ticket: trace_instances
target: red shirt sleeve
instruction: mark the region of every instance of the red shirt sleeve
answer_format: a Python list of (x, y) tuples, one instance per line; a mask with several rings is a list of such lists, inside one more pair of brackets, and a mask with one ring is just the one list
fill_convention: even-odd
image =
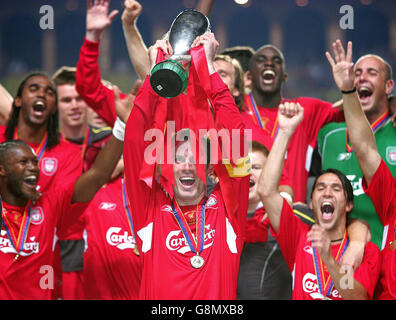
[(293, 210), (284, 198), (283, 203), (282, 209), (279, 229), (277, 234), (271, 227), (271, 231), (275, 236), (290, 271), (293, 270), (296, 257), (296, 254), (301, 234), (305, 234), (310, 228), (302, 222), (299, 218), (294, 215)]
[(343, 111), (337, 108), (333, 108), (331, 103), (320, 100), (313, 98), (304, 97), (296, 99), (296, 102), (300, 103), (304, 110), (304, 117), (303, 122), (306, 133), (309, 137), (309, 141), (315, 141), (319, 131), (322, 127), (324, 125), (331, 122), (341, 122), (345, 121)]
[(362, 262), (358, 269), (355, 270), (354, 275), (355, 280), (359, 282), (366, 290), (368, 294), (368, 299), (372, 301), (374, 291), (376, 287), (380, 272), (381, 266), (381, 256), (378, 247), (374, 243), (370, 242), (366, 245)]
[[(152, 128), (156, 103), (158, 97), (151, 88), (148, 75), (134, 100), (134, 105), (126, 125), (123, 154), (124, 155), (125, 177), (125, 181), (127, 193), (131, 205), (135, 232), (144, 226), (147, 218), (147, 207), (151, 192), (152, 191), (148, 185), (140, 179), (141, 170), (144, 159), (144, 153), (147, 144), (152, 142), (145, 142), (144, 138), (146, 131)], [(140, 239), (137, 236), (137, 241)]]
[[(250, 171), (250, 161), (243, 161), (238, 163), (238, 159), (247, 159), (248, 151), (244, 144), (245, 124), (228, 88), (217, 73), (213, 73), (210, 77), (212, 91), (211, 98), (215, 114), (215, 121), (219, 132), (224, 128), (229, 132), (231, 137), (229, 141), (224, 141), (220, 138), (221, 143), (227, 143), (231, 144), (229, 147), (231, 157), (224, 157), (231, 159), (231, 164), (236, 164), (232, 169), (229, 165), (226, 172), (225, 165), (219, 165), (214, 168), (219, 178), (221, 191), (224, 199), (227, 211), (227, 215), (231, 223), (236, 230), (238, 235), (244, 235), (245, 231), (246, 217), (248, 206), (249, 180), (250, 172), (244, 172), (248, 165)], [(234, 150), (231, 148), (239, 148), (239, 150)], [(234, 136), (233, 131), (238, 133)], [(238, 195), (237, 199), (234, 195)]]
[[(76, 90), (88, 105), (96, 112), (112, 127), (116, 119), (116, 115), (114, 103), (114, 94), (113, 90), (106, 87), (102, 82), (98, 61), (99, 55), (99, 42), (92, 42), (84, 38), (84, 42), (80, 50), (79, 60), (77, 64), (76, 79)], [(121, 93), (119, 98), (123, 99), (126, 95)]]
[(375, 173), (372, 178), (368, 186), (364, 178), (362, 185), (365, 192), (370, 198), (372, 201), (376, 210), (378, 216), (383, 224), (386, 225), (393, 223), (396, 217), (395, 212), (391, 207), (392, 205), (392, 201), (396, 192), (396, 179), (392, 175), (385, 163), (382, 159), (380, 165)]

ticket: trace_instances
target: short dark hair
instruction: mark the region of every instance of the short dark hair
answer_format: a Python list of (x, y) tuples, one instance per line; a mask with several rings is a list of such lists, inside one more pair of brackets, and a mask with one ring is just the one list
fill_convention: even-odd
[(332, 168), (328, 168), (330, 169), (322, 170), (320, 173), (315, 179), (312, 187), (311, 196), (311, 200), (318, 178), (327, 173), (331, 173), (336, 175), (339, 179), (340, 180), (343, 187), (344, 192), (346, 196), (347, 203), (353, 202), (354, 197), (353, 190), (352, 186), (349, 180), (344, 173), (337, 169)]
[(249, 70), (251, 70), (254, 68), (255, 60), (255, 59), (260, 51), (264, 50), (262, 49), (270, 48), (277, 52), (280, 57), (281, 57), (282, 61), (282, 67), (284, 72), (286, 69), (286, 63), (284, 55), (282, 51), (277, 47), (271, 44), (266, 44), (257, 49), (254, 54), (251, 58), (249, 64)]
[(266, 146), (259, 142), (254, 140), (252, 140), (252, 151), (258, 151), (262, 153), (266, 157), (268, 157), (269, 153), (269, 151)]
[(222, 51), (221, 54), (230, 56), (230, 57), (235, 59), (238, 60), (242, 68), (243, 72), (245, 72), (249, 70), (249, 62), (254, 53), (255, 52), (253, 48), (249, 46), (235, 46), (233, 47), (227, 48)]
[(5, 162), (5, 157), (8, 153), (10, 150), (21, 147), (26, 147), (31, 149), (31, 147), (25, 142), (21, 140), (10, 140), (0, 143), (0, 164), (4, 164)]
[(53, 74), (52, 78), (56, 86), (67, 84), (74, 85), (76, 81), (76, 69), (77, 68), (73, 67), (64, 66), (59, 69)]

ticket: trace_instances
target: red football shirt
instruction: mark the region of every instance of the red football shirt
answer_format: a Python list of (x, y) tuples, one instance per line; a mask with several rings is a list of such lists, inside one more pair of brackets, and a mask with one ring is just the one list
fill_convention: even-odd
[[(280, 227), (276, 239), (280, 247), (286, 262), (293, 276), (293, 300), (321, 300), (323, 296), (319, 289), (318, 281), (314, 263), (313, 249), (307, 240), (307, 233), (310, 227), (304, 223), (297, 217), (293, 213), (292, 209), (284, 199), (281, 216)], [(377, 246), (370, 242), (366, 244), (364, 256), (361, 265), (354, 272), (354, 279), (364, 286), (367, 291), (370, 300), (372, 299), (374, 290), (378, 279), (380, 268), (380, 255)], [(328, 297), (333, 300), (342, 300), (341, 296), (334, 286)], [(331, 245), (333, 256), (336, 257), (340, 247), (340, 244)], [(328, 279), (329, 273), (324, 270), (324, 278)]]
[(396, 300), (396, 259), (395, 240), (396, 208), (396, 180), (391, 173), (383, 160), (371, 180), (368, 186), (365, 180), (363, 180), (363, 188), (372, 201), (379, 217), (384, 226), (384, 239), (386, 238), (385, 246), (382, 250), (382, 263), (380, 277), (378, 286), (376, 290), (376, 299), (385, 300)]
[[(225, 202), (226, 197), (221, 189), (222, 179), (216, 186), (205, 205), (204, 242), (204, 248), (201, 254), (205, 261), (204, 265), (198, 269), (194, 269), (190, 263), (190, 258), (195, 255), (191, 250), (174, 216), (171, 205), (171, 201), (158, 182), (154, 180), (150, 189), (145, 182), (138, 179), (140, 175), (140, 170), (144, 157), (145, 146), (144, 135), (146, 131), (151, 128), (154, 110), (149, 98), (155, 98), (147, 77), (135, 100), (135, 104), (126, 127), (124, 151), (125, 174), (129, 199), (132, 206), (133, 220), (137, 236), (137, 241), (143, 260), (143, 271), (140, 299), (235, 299), (240, 255), (243, 244), (243, 234), (248, 202), (249, 176), (231, 178), (229, 182), (234, 190), (233, 197), (238, 196), (238, 205), (236, 210), (232, 212), (227, 212)], [(210, 76), (214, 110), (219, 115), (228, 115), (219, 119), (226, 128), (244, 128), (239, 112), (228, 90), (217, 73)]]
[[(306, 202), (306, 194), (308, 174), (310, 169), (312, 154), (316, 144), (317, 135), (320, 129), (323, 125), (332, 121), (344, 121), (343, 112), (337, 109), (332, 107), (332, 104), (313, 98), (282, 99), (282, 102), (289, 102), (300, 103), (304, 110), (304, 119), (297, 128), (289, 144), (286, 157), (285, 170), (287, 170), (290, 184), (294, 192), (294, 202)], [(254, 111), (249, 108), (244, 112), (242, 112), (242, 116), (246, 124), (246, 127), (261, 128), (259, 120), (264, 128), (260, 130), (265, 134), (269, 135), (272, 140), (275, 138), (277, 130), (277, 120), (278, 108), (266, 108), (257, 106), (260, 116), (260, 120), (257, 116)], [(250, 99), (250, 95), (245, 95), (245, 106), (251, 105)]]
[[(82, 174), (82, 159), (80, 149), (79, 147), (67, 141), (61, 140), (59, 144), (50, 149), (46, 148), (40, 160), (39, 166), (40, 168), (40, 174), (38, 184), (38, 190), (42, 192), (73, 182)], [(5, 136), (4, 138), (5, 127), (0, 127), (0, 143), (6, 141)], [(36, 152), (39, 146), (39, 145), (28, 143)]]
[(136, 242), (128, 220), (123, 194), (122, 183), (122, 179), (119, 178), (100, 189), (83, 215), (86, 223), (86, 237), (87, 249), (84, 254), (83, 284), (85, 297), (87, 299), (137, 299), (139, 294), (141, 275), (141, 261), (140, 256), (136, 254)]
[[(71, 204), (74, 187), (74, 182), (66, 186), (54, 188), (44, 193), (32, 207), (30, 211), (30, 224), (21, 224), (22, 230), (24, 226), (28, 226), (26, 240), (17, 260), (15, 260), (17, 252), (9, 239), (9, 234), (3, 225), (0, 235), (0, 299), (50, 299), (55, 285), (55, 278), (53, 263), (57, 229), (61, 224), (65, 229), (83, 212), (88, 204), (82, 203)], [(5, 218), (4, 222), (11, 234), (18, 234), (24, 208), (12, 206), (3, 202)]]

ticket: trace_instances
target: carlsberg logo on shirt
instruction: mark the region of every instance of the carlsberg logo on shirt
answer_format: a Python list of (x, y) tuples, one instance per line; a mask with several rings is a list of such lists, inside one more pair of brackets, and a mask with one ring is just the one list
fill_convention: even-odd
[[(32, 237), (27, 237), (26, 241), (23, 246), (23, 250), (19, 253), (22, 256), (29, 256), (31, 255), (39, 252), (39, 242), (37, 241), (35, 236), (30, 236)], [(2, 252), (6, 254), (9, 253), (17, 254), (17, 252), (13, 246), (12, 246), (11, 242), (8, 238), (7, 233), (5, 230), (1, 230), (0, 237), (0, 252)]]
[[(166, 246), (169, 250), (174, 251), (176, 251), (183, 254), (187, 252), (192, 251), (191, 250), (181, 230), (170, 231), (166, 239)], [(209, 247), (213, 244), (215, 231), (214, 229), (211, 229), (210, 224), (206, 225), (205, 226), (204, 245), (204, 249), (205, 249)]]
[(354, 196), (359, 196), (365, 193), (362, 186), (362, 177), (359, 177), (355, 175), (346, 175), (346, 176), (351, 183), (353, 190)]
[(134, 249), (136, 242), (133, 236), (129, 235), (128, 231), (124, 231), (123, 233), (120, 232), (122, 228), (118, 227), (110, 227), (106, 233), (106, 241), (112, 246), (114, 246), (121, 250), (128, 249)]
[[(322, 293), (320, 293), (319, 288), (317, 283), (317, 279), (316, 275), (310, 273), (306, 273), (303, 278), (302, 281), (303, 290), (310, 295), (312, 299), (322, 299), (324, 298)], [(337, 290), (333, 289), (330, 294), (331, 295), (327, 298), (339, 298), (341, 297)]]

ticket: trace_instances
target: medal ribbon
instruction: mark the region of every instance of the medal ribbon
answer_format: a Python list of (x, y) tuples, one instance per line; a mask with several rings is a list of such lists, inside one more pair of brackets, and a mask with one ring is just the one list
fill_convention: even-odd
[(177, 209), (176, 209), (172, 200), (172, 204), (171, 202), (173, 213), (179, 226), (182, 231), (185, 238), (192, 252), (198, 254), (203, 250), (204, 242), (204, 236), (205, 214), (205, 206), (207, 199), (205, 199), (199, 211), (197, 209), (196, 225), (197, 241), (194, 240), (194, 237), (183, 214), (176, 201)]
[[(135, 239), (136, 239), (134, 228), (133, 224), (131, 211), (128, 199), (126, 193), (126, 189), (125, 185), (124, 178), (121, 179), (122, 185), (122, 193), (124, 209), (126, 214), (129, 226), (132, 234)], [(139, 252), (135, 243), (134, 251), (136, 255), (139, 255)]]
[[(90, 134), (91, 132), (90, 127), (88, 127), (85, 133), (84, 138), (82, 145), (81, 152), (81, 156), (84, 160), (85, 154), (85, 152), (90, 141)], [(63, 132), (61, 132), (61, 140), (66, 141), (68, 141)]]
[[(333, 288), (334, 284), (329, 273), (327, 279), (325, 279), (325, 272), (324, 268), (323, 263), (318, 253), (316, 247), (315, 249), (312, 244), (313, 252), (313, 259), (317, 281), (320, 293), (325, 297), (329, 296)], [(349, 238), (347, 237), (345, 231), (344, 237), (335, 258), (337, 262), (339, 262), (344, 253), (348, 246), (349, 242)]]
[[(387, 111), (379, 117), (371, 126), (371, 128), (374, 134), (375, 134), (377, 130), (378, 130), (385, 125), (390, 118), (389, 111)], [(348, 132), (348, 130), (346, 130), (346, 149), (348, 153), (352, 152), (353, 149), (351, 145), (350, 144)]]
[[(43, 138), (38, 147), (34, 150), (38, 158), (39, 163), (40, 161), (46, 150), (46, 149), (48, 142), (48, 132), (46, 132)], [(14, 138), (15, 140), (19, 140), (18, 139), (17, 131), (15, 129)]]
[[(252, 114), (256, 124), (257, 124), (263, 129), (265, 129), (263, 120), (262, 120), (258, 107), (257, 107), (252, 93), (249, 94), (249, 99), (247, 99), (247, 105)], [(278, 132), (279, 127), (278, 122), (278, 118), (277, 116), (271, 133), (271, 139), (275, 138)], [(283, 103), (283, 99), (282, 98), (281, 103)]]
[(88, 127), (85, 134), (83, 143), (81, 152), (81, 156), (84, 161), (85, 155), (85, 153), (88, 146), (90, 142), (91, 132), (89, 125)]
[[(6, 223), (3, 223), (5, 229), (7, 233), (9, 239), (12, 245), (15, 249), (18, 255), (20, 254), (23, 249), (23, 247), (27, 237), (30, 224), (31, 211), (32, 205), (31, 201), (29, 201), (24, 210), (21, 225), (19, 230), (18, 237), (17, 238), (13, 231), (7, 217), (4, 213), (3, 209), (2, 214), (3, 219)], [(7, 223), (10, 226), (11, 227), (7, 227)]]

